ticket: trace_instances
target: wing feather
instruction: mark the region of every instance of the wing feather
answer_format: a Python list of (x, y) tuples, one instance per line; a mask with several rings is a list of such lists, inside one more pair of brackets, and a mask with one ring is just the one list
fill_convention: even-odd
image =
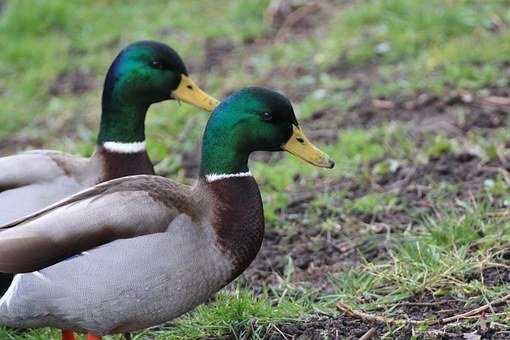
[(51, 179), (56, 177), (62, 175), (63, 171), (58, 166), (50, 157), (51, 153), (43, 150), (39, 151), (35, 151), (22, 153), (15, 155), (3, 157), (0, 157), (0, 192), (7, 190), (29, 185), (33, 183)]
[(0, 227), (0, 272), (17, 273), (35, 271), (56, 263), (66, 258), (117, 239), (128, 238), (165, 231), (173, 219), (180, 213), (177, 206), (186, 205), (185, 200), (189, 198), (189, 187), (181, 185), (158, 176), (138, 175), (108, 181), (85, 190), (40, 211)]

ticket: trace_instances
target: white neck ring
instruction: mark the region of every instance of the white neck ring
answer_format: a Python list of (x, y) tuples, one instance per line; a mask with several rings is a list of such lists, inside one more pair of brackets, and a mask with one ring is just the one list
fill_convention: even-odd
[(138, 142), (126, 143), (109, 141), (102, 144), (105, 149), (111, 152), (118, 153), (136, 153), (141, 152), (146, 150), (145, 141)]
[(230, 178), (247, 177), (251, 177), (252, 175), (250, 171), (245, 172), (229, 174), (211, 174), (205, 175), (206, 181), (209, 183), (220, 180)]

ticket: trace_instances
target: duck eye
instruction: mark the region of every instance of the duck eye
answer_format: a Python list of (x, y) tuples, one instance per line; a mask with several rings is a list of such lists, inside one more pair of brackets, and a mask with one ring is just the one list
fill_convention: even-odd
[(271, 121), (273, 117), (272, 118), (272, 114), (268, 112), (264, 112), (262, 115), (263, 120), (266, 121)]
[(159, 69), (163, 69), (164, 67), (163, 63), (157, 60), (155, 60), (151, 62), (152, 67)]

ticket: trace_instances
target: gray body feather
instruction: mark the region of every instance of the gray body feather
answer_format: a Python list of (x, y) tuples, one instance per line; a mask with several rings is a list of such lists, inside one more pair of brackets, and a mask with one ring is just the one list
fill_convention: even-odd
[(87, 159), (54, 151), (38, 150), (0, 158), (0, 225), (43, 208), (81, 190), (98, 183), (101, 173), (100, 163), (95, 159)]
[(226, 283), (231, 275), (232, 263), (216, 248), (212, 229), (199, 227), (193, 224), (188, 216), (182, 215), (173, 221), (166, 232), (112, 242), (37, 272), (17, 275), (9, 290), (0, 301), (0, 324), (15, 327), (28, 327), (51, 326), (60, 328), (87, 331), (100, 335), (132, 331), (165, 322), (178, 316), (206, 300)]

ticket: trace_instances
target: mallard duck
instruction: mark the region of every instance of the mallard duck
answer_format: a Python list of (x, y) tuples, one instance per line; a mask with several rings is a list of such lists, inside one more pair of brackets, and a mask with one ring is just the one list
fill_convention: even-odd
[(263, 205), (257, 184), (248, 167), (248, 157), (252, 151), (287, 151), (316, 166), (332, 168), (335, 163), (305, 137), (295, 117), (291, 103), (281, 94), (264, 88), (252, 87), (237, 91), (218, 106), (209, 118), (203, 137), (199, 177), (192, 187), (162, 177), (147, 175), (130, 176), (101, 183), (31, 215), (0, 228), (0, 272), (18, 273), (9, 289), (0, 299), (0, 324), (18, 328), (51, 326), (102, 335), (134, 331), (166, 322), (190, 310), (207, 299), (242, 273), (259, 251), (264, 233)]
[(112, 179), (135, 174), (154, 174), (153, 166), (145, 150), (145, 139), (144, 122), (147, 110), (151, 104), (170, 99), (179, 99), (211, 112), (219, 102), (205, 93), (189, 78), (187, 70), (179, 55), (167, 45), (151, 41), (140, 41), (132, 44), (122, 50), (109, 68), (104, 85), (102, 100), (102, 113), (96, 151), (91, 158), (84, 158), (55, 151), (43, 150), (33, 151), (0, 158), (0, 223), (2, 224), (43, 208), (57, 201), (98, 183)]

